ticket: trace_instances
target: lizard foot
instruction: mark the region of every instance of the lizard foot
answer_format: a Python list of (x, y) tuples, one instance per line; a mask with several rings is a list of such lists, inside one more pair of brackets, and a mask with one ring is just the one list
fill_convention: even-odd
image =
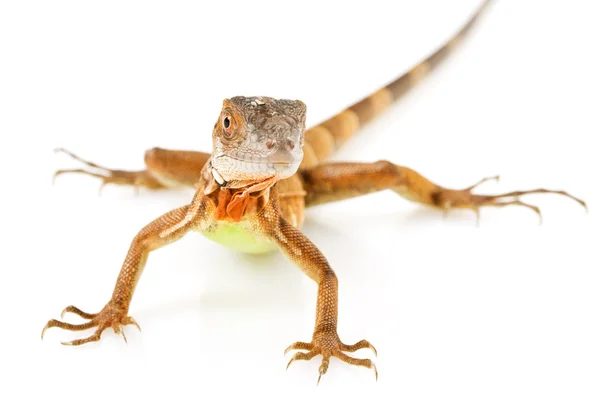
[(443, 209), (445, 214), (452, 208), (461, 208), (472, 209), (476, 214), (478, 225), (479, 223), (480, 215), (479, 211), (481, 207), (503, 207), (512, 205), (525, 207), (530, 209), (538, 215), (540, 224), (542, 223), (542, 215), (539, 207), (521, 201), (520, 197), (525, 195), (534, 194), (556, 194), (570, 198), (574, 200), (584, 207), (587, 212), (587, 205), (583, 200), (579, 199), (564, 191), (560, 190), (537, 189), (521, 191), (515, 191), (494, 195), (481, 195), (473, 194), (472, 190), (485, 182), (492, 180), (499, 181), (499, 176), (483, 178), (473, 185), (461, 190), (457, 190), (441, 189), (435, 196), (435, 204)]
[(102, 332), (111, 326), (115, 333), (121, 334), (127, 343), (127, 340), (123, 328), (125, 325), (132, 324), (141, 331), (141, 329), (135, 320), (131, 317), (127, 316), (125, 312), (121, 309), (116, 307), (109, 302), (100, 313), (95, 314), (91, 314), (84, 312), (72, 305), (65, 308), (61, 314), (61, 318), (64, 318), (64, 314), (69, 312), (77, 315), (85, 319), (89, 319), (88, 322), (81, 324), (72, 324), (59, 321), (55, 319), (49, 320), (47, 324), (43, 328), (41, 336), (43, 338), (45, 333), (48, 328), (57, 327), (67, 330), (74, 331), (79, 331), (97, 327), (96, 331), (92, 335), (88, 337), (67, 342), (60, 342), (64, 345), (76, 346), (91, 342), (99, 341)]
[(135, 171), (115, 170), (106, 168), (92, 162), (85, 160), (71, 152), (63, 148), (58, 148), (54, 151), (58, 153), (63, 153), (87, 166), (90, 170), (81, 168), (75, 169), (63, 169), (56, 171), (53, 177), (53, 184), (57, 176), (68, 173), (73, 173), (82, 174), (98, 178), (102, 181), (99, 191), (100, 194), (105, 185), (110, 183), (120, 185), (133, 186), (137, 194), (140, 186), (144, 186), (150, 189), (159, 189), (164, 187), (146, 171)]
[(305, 342), (295, 342), (286, 349), (284, 353), (285, 354), (292, 350), (305, 350), (308, 352), (299, 352), (295, 353), (288, 363), (286, 369), (296, 360), (309, 360), (318, 355), (322, 355), (322, 362), (319, 368), (319, 375), (317, 385), (318, 385), (322, 376), (327, 372), (330, 359), (333, 356), (348, 364), (366, 367), (374, 370), (376, 381), (378, 377), (378, 373), (375, 364), (369, 359), (360, 359), (349, 356), (342, 352), (353, 352), (360, 349), (367, 348), (371, 349), (377, 357), (377, 350), (366, 340), (362, 340), (352, 345), (347, 345), (341, 342), (336, 333), (331, 334), (326, 334), (313, 337), (313, 341), (309, 343)]

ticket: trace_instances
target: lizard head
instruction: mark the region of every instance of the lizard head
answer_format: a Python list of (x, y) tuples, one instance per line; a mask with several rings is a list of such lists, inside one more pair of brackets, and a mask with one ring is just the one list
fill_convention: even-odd
[(221, 185), (225, 182), (233, 182), (258, 181), (275, 178), (279, 180), (292, 176), (297, 170), (303, 157), (302, 147), (304, 138), (306, 106), (303, 102), (296, 100), (275, 99), (268, 97), (243, 97), (239, 96), (224, 100), (222, 110), (213, 130), (212, 172), (215, 179)]

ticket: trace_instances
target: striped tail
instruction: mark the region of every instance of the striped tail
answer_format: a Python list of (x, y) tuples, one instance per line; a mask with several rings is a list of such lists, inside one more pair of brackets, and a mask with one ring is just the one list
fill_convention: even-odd
[(313, 166), (323, 161), (358, 131), (360, 127), (372, 120), (388, 108), (441, 63), (470, 30), (484, 10), (491, 2), (491, 0), (485, 0), (465, 25), (448, 41), (432, 54), (404, 74), (384, 87), (325, 121), (305, 131), (304, 158), (300, 168), (305, 168)]

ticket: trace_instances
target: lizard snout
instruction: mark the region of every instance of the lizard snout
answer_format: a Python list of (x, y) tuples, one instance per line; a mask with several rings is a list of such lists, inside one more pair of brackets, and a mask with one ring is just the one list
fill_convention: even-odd
[(276, 151), (270, 154), (267, 158), (270, 163), (277, 164), (293, 164), (296, 160), (297, 157), (285, 146), (279, 146)]

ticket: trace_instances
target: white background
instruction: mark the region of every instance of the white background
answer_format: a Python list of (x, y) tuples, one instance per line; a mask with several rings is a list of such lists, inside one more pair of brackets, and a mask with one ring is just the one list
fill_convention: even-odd
[(194, 233), (151, 255), (130, 310), (144, 332), (127, 327), (128, 344), (108, 330), (100, 342), (79, 348), (62, 347), (59, 342), (87, 335), (53, 329), (40, 341), (41, 327), (70, 303), (94, 313), (107, 302), (131, 238), (149, 220), (191, 199), (191, 191), (134, 194), (129, 187), (108, 187), (97, 197), (98, 180), (66, 175), (50, 186), (53, 170), (77, 164), (51, 150), (61, 145), (99, 163), (118, 168), (142, 168), (144, 150), (152, 147), (209, 150), (211, 130), (225, 96), (252, 95), (299, 98), (307, 103), (312, 126), (404, 72), (453, 34), (479, 4), (478, 0), (386, 2), (370, 1), (350, 3), (266, 2), (2, 2), (0, 9), (0, 131), (2, 138), (2, 217), (0, 398), (34, 395), (47, 398), (218, 398), (237, 395), (285, 398), (356, 397), (418, 399), (598, 399), (600, 395), (600, 302), (598, 144), (598, 17), (594, 2), (501, 1), (492, 6), (464, 44), (442, 68), (376, 122), (370, 125), (336, 155), (337, 160), (372, 161), (386, 159), (414, 168), (439, 183), (460, 189), (484, 176), (501, 174), (501, 184), (488, 183), (479, 192), (545, 187), (567, 190), (589, 201), (589, 214), (571, 200), (554, 196), (533, 196), (528, 200), (543, 208), (545, 220), (541, 228), (531, 210), (515, 208), (483, 210), (479, 229), (471, 212), (452, 212), (447, 219), (387, 192), (309, 210), (305, 230), (337, 271), (340, 284), (340, 337), (349, 344), (365, 337), (377, 346), (380, 378), (376, 384), (372, 372), (333, 361), (319, 388), (315, 388), (320, 358), (294, 364), (286, 373), (283, 351), (292, 341), (311, 339), (317, 286), (280, 255), (251, 257), (234, 254)]

